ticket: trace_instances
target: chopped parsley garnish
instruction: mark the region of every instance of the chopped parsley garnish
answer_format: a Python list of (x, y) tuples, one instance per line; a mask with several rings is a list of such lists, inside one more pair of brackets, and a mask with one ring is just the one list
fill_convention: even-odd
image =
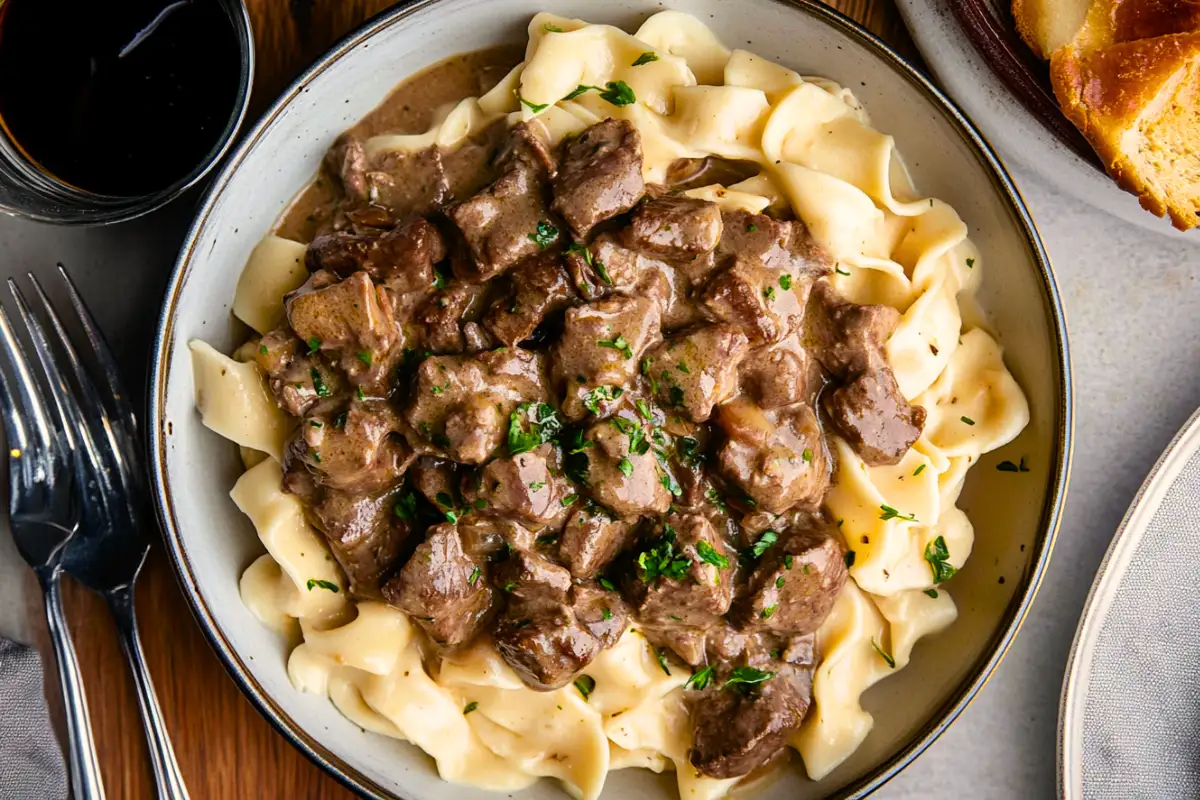
[(691, 559), (676, 550), (676, 533), (668, 524), (661, 536), (651, 548), (640, 553), (636, 562), (643, 572), (642, 581), (650, 584), (660, 576), (679, 581), (685, 577), (692, 563)]
[(813, 451), (809, 448), (805, 448), (802, 453), (802, 457), (803, 461), (807, 463), (811, 463), (813, 456)]
[(789, 274), (784, 274), (779, 277), (779, 283), (780, 287), (784, 290), (790, 290), (792, 286), (792, 276)]
[(672, 675), (667, 664), (666, 652), (664, 648), (656, 648), (654, 652), (657, 660), (662, 670), (668, 676)]
[(366, 399), (365, 391), (361, 385), (357, 387), (356, 392), (357, 398), (361, 401)]
[(522, 97), (519, 92), (516, 92), (516, 96), (520, 103), (530, 109), (535, 114), (539, 113), (548, 107), (549, 104), (537, 104), (529, 101)]
[(1000, 471), (1009, 472), (1028, 472), (1030, 471), (1026, 464), (1024, 457), (1021, 457), (1019, 464), (1014, 464), (1013, 462), (1006, 460), (999, 463), (996, 468)]
[(757, 226), (752, 223), (746, 225), (746, 232), (753, 232), (757, 231)]
[(607, 577), (601, 577), (597, 580), (600, 586), (607, 591), (612, 592), (616, 591), (614, 584)]
[(313, 384), (314, 390), (318, 396), (323, 398), (331, 396), (331, 392), (324, 380), (322, 374), (315, 366), (310, 369), (310, 376)]
[(896, 666), (894, 658), (886, 652), (878, 645), (872, 636), (871, 641), (872, 646), (879, 655), (891, 669), (895, 669)]
[(621, 397), (624, 393), (622, 388), (614, 386), (603, 385), (589, 391), (584, 397), (583, 404), (587, 410), (594, 414), (599, 414), (600, 410), (601, 404), (613, 401)]
[(561, 505), (564, 507), (568, 507), (574, 504), (579, 499), (577, 495), (571, 495), (564, 497), (561, 501)]
[(598, 340), (597, 345), (606, 348), (617, 350), (627, 359), (633, 358), (633, 353), (629, 344), (625, 339), (622, 334), (618, 334), (615, 338), (607, 340)]
[(966, 261), (968, 268), (973, 268), (975, 263), (975, 259), (973, 258), (967, 258)]
[(729, 563), (728, 557), (720, 553), (707, 542), (708, 541), (700, 540), (696, 542), (696, 550), (701, 560), (712, 565), (720, 569), (724, 569), (728, 567)]
[(733, 669), (728, 680), (719, 688), (722, 691), (731, 686), (746, 686), (764, 683), (774, 677), (776, 673), (759, 670), (753, 667), (745, 666), (740, 666)]
[(785, 578), (781, 575), (776, 578), (775, 584), (775, 588), (779, 589), (783, 588), (785, 584)]
[(652, 360), (649, 358), (644, 358), (640, 364), (640, 368), (643, 374), (647, 376), (651, 389), (652, 393), (658, 394), (658, 385), (652, 374)]
[(898, 519), (904, 521), (917, 521), (914, 514), (903, 514), (894, 508), (887, 505), (880, 505), (882, 513), (879, 518), (884, 521), (888, 521), (894, 519)]
[(485, 510), (488, 506), (488, 500), (481, 498), (474, 500), (473, 507), (478, 510)]
[(308, 339), (306, 343), (308, 347), (308, 353), (311, 354), (318, 352), (321, 346), (322, 342), (319, 338), (313, 337)]
[(682, 488), (669, 470), (664, 468), (660, 475), (660, 483), (671, 495), (677, 497), (682, 495)]
[(632, 89), (624, 81), (610, 81), (606, 83), (606, 88), (600, 92), (600, 98), (610, 103), (619, 107), (629, 105), (637, 101)]
[(602, 610), (602, 619), (606, 621), (613, 619), (613, 614), (610, 608), (606, 606)]
[(939, 584), (949, 580), (956, 574), (957, 570), (954, 566), (948, 563), (949, 553), (943, 536), (939, 535), (927, 544), (924, 555), (925, 560), (930, 564), (933, 575), (934, 582)]
[(546, 32), (562, 33), (564, 29), (546, 22), (543, 27)]
[(315, 449), (310, 449), (309, 453), (312, 459), (317, 463), (321, 463), (321, 456), (319, 451)]
[(644, 52), (633, 62), (631, 66), (635, 67), (658, 61), (658, 56), (653, 52)]
[(963, 416), (959, 418), (962, 422), (970, 426), (974, 426), (976, 424), (974, 420), (966, 416)]
[(652, 412), (648, 403), (644, 399), (639, 399), (635, 402), (635, 406), (638, 412), (644, 419), (648, 421), (652, 419)]
[(264, 355), (268, 355), (268, 347), (264, 344), (260, 344), (258, 350), (259, 354)]
[(412, 522), (416, 520), (417, 516), (417, 500), (415, 494), (411, 491), (398, 498), (393, 510), (396, 516), (406, 521)]
[(464, 708), (463, 713), (464, 716), (469, 714), (474, 711), (478, 708), (478, 702), (472, 701), (467, 704)]
[(794, 558), (792, 554), (785, 554), (784, 561), (785, 569), (790, 570), (793, 568)]
[(530, 490), (535, 492), (540, 490), (546, 486), (545, 482), (537, 481), (539, 482), (532, 482), (527, 485)]
[(835, 272), (840, 275), (846, 276), (850, 276), (850, 272), (842, 270), (840, 265), (835, 267)]
[(436, 396), (442, 394), (449, 384), (448, 380), (447, 383), (442, 385), (435, 385), (431, 387), (431, 393)]
[(528, 238), (536, 243), (541, 250), (545, 250), (556, 242), (559, 237), (559, 229), (555, 226), (546, 220), (543, 219), (538, 221), (535, 232), (528, 235)]
[(724, 500), (715, 488), (710, 487), (705, 493), (705, 498), (720, 511), (725, 514), (728, 514), (728, 507)]
[(778, 604), (774, 604), (764, 608), (761, 613), (761, 618), (765, 620), (770, 618), (778, 609)]
[(669, 390), (669, 400), (672, 406), (679, 407), (684, 405), (685, 395), (683, 389), (678, 386), (671, 386)]
[(621, 473), (626, 477), (631, 477), (635, 469), (629, 459), (623, 457), (618, 461), (617, 466)]
[(307, 589), (310, 591), (316, 588), (320, 588), (328, 590), (335, 593), (339, 593), (339, 588), (337, 584), (326, 580), (311, 578), (307, 582)]
[(481, 570), (476, 566), (470, 574), (468, 581), (468, 585), (474, 586), (478, 581), (481, 575)]
[(761, 558), (764, 553), (768, 549), (778, 541), (779, 535), (776, 531), (768, 529), (764, 531), (760, 537), (752, 546), (750, 550), (751, 554), (754, 558)]
[(335, 416), (333, 421), (334, 427), (340, 429), (345, 427), (347, 416), (347, 412), (342, 412)]
[(774, 287), (768, 286), (763, 289), (763, 294), (766, 299), (770, 301), (774, 301), (776, 296)]
[(847, 550), (844, 558), (847, 569), (854, 566), (856, 555), (855, 551), (851, 550)]
[(559, 536), (558, 534), (547, 534), (536, 537), (536, 543), (541, 546), (551, 546), (558, 542)]
[(510, 416), (508, 436), (508, 448), (512, 457), (532, 450), (557, 436), (562, 429), (562, 422), (554, 408), (546, 403), (522, 403)]
[(913, 473), (914, 478), (919, 475), (923, 472), (927, 465), (922, 463)]
[(933, 599), (938, 599), (938, 593), (936, 589), (926, 589), (923, 593)]
[(517, 584), (516, 582), (510, 581), (505, 584), (501, 589), (506, 593), (510, 593), (516, 588)]
[(685, 689), (698, 691), (707, 688), (713, 679), (713, 667), (707, 666), (697, 672), (694, 672), (684, 684)]
[[(434, 270), (434, 287), (439, 290), (443, 290), (447, 288), (451, 279), (442, 269), (435, 267)], [(405, 355), (407, 359), (408, 351), (406, 351)]]
[(571, 100), (593, 89), (598, 89), (598, 87), (580, 84), (576, 88), (566, 95), (564, 96), (563, 100)]
[(682, 361), (677, 364), (677, 369), (681, 372), (685, 374), (691, 374), (688, 365)]
[(585, 674), (578, 677), (574, 682), (574, 686), (580, 693), (584, 700), (588, 700), (589, 696), (595, 690), (596, 682), (592, 677)]
[(683, 436), (676, 439), (675, 443), (676, 451), (684, 462), (690, 466), (695, 466), (703, 460), (703, 454), (699, 449), (699, 441), (692, 437)]
[(595, 258), (590, 250), (587, 246), (576, 243), (567, 249), (566, 253), (578, 253), (582, 255), (587, 265), (593, 268), (601, 279), (607, 284), (612, 285), (613, 281), (604, 264)]
[(319, 421), (313, 420), (309, 422), (310, 427), (317, 428), (322, 428), (323, 424)]
[(361, 351), (356, 354), (357, 359), (369, 367), (372, 366), (373, 360), (372, 354), (368, 351)]
[(454, 506), (453, 500), (447, 492), (438, 492), (435, 497), (435, 501), (444, 508), (449, 508)]

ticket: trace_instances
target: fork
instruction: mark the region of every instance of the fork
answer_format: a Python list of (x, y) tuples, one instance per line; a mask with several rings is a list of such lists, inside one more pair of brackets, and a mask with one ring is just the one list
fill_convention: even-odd
[(12, 379), (0, 368), (0, 407), (8, 446), (10, 528), (17, 548), (36, 574), (42, 589), (48, 625), (55, 652), (67, 719), (71, 782), (76, 799), (102, 800), (104, 792), (81, 673), (62, 607), (60, 588), (61, 566), (65, 547), (78, 528), (80, 512), (75, 493), (77, 475), (73, 465), (77, 448), (72, 422), (73, 402), (54, 369), (47, 369), (52, 357), (40, 326), (29, 330), (52, 402), (48, 404), (29, 366), (4, 310), (0, 307), (0, 347), (13, 375)]
[[(76, 459), (80, 520), (78, 533), (65, 545), (61, 566), (74, 578), (104, 597), (115, 622), (123, 651), (133, 676), (158, 794), (162, 800), (187, 800), (188, 796), (144, 656), (135, 614), (134, 585), (149, 550), (149, 538), (141, 523), (147, 510), (145, 485), (136, 418), (123, 387), (112, 354), (72, 281), (60, 264), (58, 272), (69, 297), (72, 314), (101, 377), (100, 389), (92, 380), (51, 300), (31, 273), (29, 279), (69, 368), (71, 378), (77, 402), (73, 407), (78, 455)], [(15, 282), (9, 279), (9, 287), (28, 328), (41, 330)], [(47, 347), (48, 360), (54, 356)]]

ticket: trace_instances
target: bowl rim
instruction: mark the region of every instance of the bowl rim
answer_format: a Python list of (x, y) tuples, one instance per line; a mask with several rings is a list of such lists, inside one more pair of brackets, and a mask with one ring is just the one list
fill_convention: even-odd
[[(1057, 413), (1052, 466), (1031, 561), (993, 636), (949, 699), (936, 709), (929, 722), (899, 751), (866, 774), (829, 796), (838, 800), (858, 800), (877, 790), (925, 751), (961, 714), (991, 677), (1013, 641), (1029, 611), (1045, 573), (1059, 529), (1069, 477), (1073, 440), (1073, 386), (1065, 313), (1049, 257), (1023, 198), (988, 141), (950, 98), (885, 42), (849, 17), (815, 0), (770, 0), (848, 35), (924, 94), (975, 151), (989, 171), (993, 186), (1007, 201), (1036, 263), (1042, 282), (1056, 351)], [(175, 317), (188, 265), (198, 244), (198, 234), (212, 212), (216, 200), (258, 139), (287, 105), (303, 91), (306, 85), (356, 46), (401, 19), (438, 5), (442, 0), (411, 0), (375, 15), (337, 42), (329, 51), (295, 79), (243, 138), (209, 187), (183, 243), (170, 278), (153, 345), (149, 399), (149, 446), (155, 507), (177, 578), (203, 634), (240, 690), (282, 736), (345, 787), (371, 800), (402, 800), (316, 741), (291, 719), (257, 681), (219, 629), (215, 619), (201, 597), (176, 521), (166, 469), (165, 408)]]

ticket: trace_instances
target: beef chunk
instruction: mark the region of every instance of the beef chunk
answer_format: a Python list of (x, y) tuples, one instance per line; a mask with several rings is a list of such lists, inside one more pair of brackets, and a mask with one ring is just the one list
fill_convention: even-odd
[(798, 283), (808, 283), (813, 279), (833, 273), (833, 262), (816, 244), (802, 221), (778, 221), (766, 215), (736, 211), (724, 213), (721, 239), (717, 248), (718, 259), (737, 257), (757, 263), (770, 270), (789, 275)]
[(778, 342), (798, 327), (803, 318), (809, 284), (789, 277), (788, 273), (769, 267), (754, 259), (736, 256), (730, 265), (715, 274), (705, 288), (701, 296), (701, 303), (706, 313), (713, 319), (740, 326), (752, 343), (758, 345)]
[(600, 233), (589, 245), (574, 245), (567, 252), (567, 266), (574, 284), (585, 299), (592, 300), (617, 294), (631, 295), (635, 294), (639, 283), (648, 270), (666, 267), (662, 262), (631, 249), (613, 232)]
[(255, 359), (266, 375), (271, 392), (282, 408), (292, 416), (303, 417), (319, 403), (326, 405), (336, 402), (335, 398), (344, 390), (345, 380), (337, 370), (332, 369), (326, 360), (319, 355), (308, 353), (308, 348), (286, 327), (270, 331), (262, 337), (255, 353)]
[(868, 369), (877, 359), (900, 319), (900, 312), (891, 306), (881, 305), (860, 305), (841, 301), (832, 287), (824, 280), (814, 285), (805, 319), (806, 339), (812, 342), (815, 355), (830, 372), (841, 378), (851, 377)]
[(371, 162), (371, 169), (366, 173), (367, 199), (372, 203), (385, 208), (396, 218), (403, 218), (413, 214), (426, 215), (440, 207), (451, 198), (451, 185), (442, 151), (436, 146), (412, 153), (391, 152), (375, 156)]
[(717, 419), (727, 438), (717, 455), (722, 473), (742, 489), (762, 510), (779, 514), (798, 504), (818, 506), (830, 482), (830, 467), (818, 420), (811, 407), (801, 403), (766, 413), (747, 398), (739, 398), (720, 407)]
[(566, 524), (559, 543), (559, 558), (570, 570), (573, 576), (580, 579), (593, 578), (602, 570), (630, 543), (632, 527), (629, 523), (615, 519), (597, 508), (582, 508), (573, 512)]
[(399, 337), (389, 296), (376, 288), (366, 272), (359, 272), (346, 279), (321, 288), (312, 288), (316, 279), (329, 273), (316, 273), (307, 285), (286, 300), (288, 322), (297, 335), (313, 351), (337, 351), (339, 365), (356, 384), (376, 384), (384, 377), (389, 360), (389, 352)]
[(360, 137), (349, 133), (344, 133), (336, 139), (334, 144), (326, 154), (325, 163), (330, 172), (341, 182), (345, 195), (352, 200), (364, 202), (368, 199), (369, 189), (367, 174), (369, 168), (364, 146)]
[(660, 535), (644, 543), (633, 573), (625, 582), (625, 592), (640, 620), (650, 625), (662, 626), (678, 623), (685, 626), (708, 626), (728, 611), (732, 602), (737, 554), (718, 532), (711, 521), (701, 514), (673, 514), (666, 518)]
[(394, 485), (404, 473), (413, 456), (411, 449), (398, 433), (401, 427), (399, 419), (386, 400), (354, 400), (340, 413), (331, 412), (305, 418), (289, 441), (285, 461), (301, 460), (315, 476), (317, 483), (333, 489), (371, 493)]
[(417, 315), (417, 320), (422, 327), (426, 346), (430, 351), (440, 354), (464, 352), (467, 344), (463, 326), (481, 311), (487, 287), (477, 284), (458, 284), (438, 292), (428, 299)]
[(703, 422), (708, 419), (715, 404), (722, 402), (737, 390), (738, 367), (748, 351), (748, 340), (739, 328), (726, 324), (707, 326), (667, 340), (647, 354), (643, 369), (663, 406), (682, 413), (694, 422)]
[(487, 565), (470, 557), (465, 553), (458, 533), (453, 525), (443, 524), (431, 529), (424, 543), (418, 546), (401, 571), (383, 586), (383, 594), (387, 602), (412, 617), (434, 641), (444, 646), (453, 647), (467, 643), (484, 628), (493, 610), (494, 594), (486, 575)]
[(630, 610), (618, 594), (607, 590), (596, 584), (576, 584), (572, 590), (573, 607), (579, 622), (595, 636), (602, 648), (608, 648), (617, 643), (629, 622)]
[(458, 521), (458, 528), (465, 552), (474, 557), (495, 558), (502, 552), (513, 550), (531, 551), (536, 545), (536, 537), (534, 533), (512, 520), (476, 514), (470, 514)]
[(517, 602), (509, 605), (496, 626), (494, 637), (496, 650), (526, 685), (538, 691), (549, 691), (567, 685), (601, 650), (599, 640), (580, 622), (572, 606), (562, 603), (534, 602)]
[(493, 584), (508, 597), (510, 603), (534, 603), (538, 602), (559, 603), (569, 603), (572, 584), (570, 573), (564, 568), (534, 553), (518, 550), (493, 568)]
[(511, 129), (503, 150), (497, 159), (497, 166), (503, 171), (521, 163), (534, 169), (539, 173), (547, 177), (553, 177), (557, 170), (557, 162), (545, 138), (540, 132), (541, 126), (535, 127), (528, 122), (522, 121)]
[(394, 489), (370, 496), (359, 492), (328, 491), (312, 508), (315, 525), (323, 532), (334, 555), (349, 578), (351, 592), (379, 599), (381, 581), (401, 556), (411, 532), (411, 526), (392, 512), (399, 491)]
[(468, 502), (490, 514), (517, 518), (531, 525), (556, 529), (561, 528), (569, 512), (569, 501), (564, 505), (564, 500), (575, 495), (575, 488), (562, 474), (557, 448), (548, 442), (531, 451), (512, 456), (492, 460), (482, 471), (477, 492), (473, 490), (467, 493)]
[(656, 648), (664, 647), (670, 649), (684, 663), (694, 667), (705, 663), (706, 659), (705, 643), (706, 639), (706, 632), (704, 628), (686, 627), (672, 621), (670, 625), (661, 628), (643, 625), (640, 630)]
[(639, 132), (626, 120), (608, 119), (590, 127), (562, 145), (558, 171), (553, 183), (554, 195), (553, 210), (565, 219), (578, 239), (586, 239), (596, 224), (629, 210), (638, 202), (644, 193), (641, 141)]
[(820, 364), (793, 334), (775, 345), (752, 351), (741, 363), (739, 372), (742, 390), (763, 409), (771, 409), (802, 402), (812, 405), (825, 382), (824, 374)]
[(307, 248), (306, 265), (310, 271), (327, 270), (347, 279), (356, 271), (366, 271), (373, 281), (399, 292), (419, 292), (431, 290), (435, 283), (434, 265), (447, 257), (446, 242), (438, 229), (423, 217), (414, 216), (395, 228), (379, 234), (365, 235), (343, 232), (332, 233), (317, 237)]
[(577, 302), (577, 297), (560, 255), (556, 253), (545, 253), (527, 260), (512, 271), (510, 292), (506, 297), (494, 304), (483, 323), (499, 342), (511, 346), (529, 338), (549, 314)]
[(629, 387), (637, 373), (639, 361), (645, 350), (660, 341), (660, 310), (653, 301), (643, 298), (616, 297), (567, 310), (563, 336), (553, 350), (554, 375), (558, 384), (566, 389), (561, 411), (568, 419), (577, 420), (600, 408), (599, 404), (618, 396)]
[(416, 459), (408, 471), (408, 475), (414, 488), (418, 491), (431, 503), (441, 509), (456, 507), (459, 488), (458, 464), (448, 460), (429, 456), (423, 456)]
[(898, 463), (920, 436), (926, 420), (926, 412), (923, 407), (910, 405), (900, 392), (893, 373), (887, 366), (877, 366), (861, 374), (852, 382), (829, 395), (826, 405), (831, 421), (838, 431), (868, 465), (890, 465)]
[(483, 281), (503, 273), (525, 258), (536, 254), (559, 238), (558, 225), (548, 215), (544, 198), (544, 187), (537, 170), (524, 162), (515, 164), (495, 182), (469, 199), (450, 208), (447, 213), (463, 234), (472, 254), (476, 280)]
[(437, 356), (426, 359), (418, 366), (416, 386), (409, 404), (402, 413), (414, 432), (413, 439), (426, 452), (444, 452), (460, 463), (484, 464), (504, 441), (509, 425), (509, 415), (520, 403), (546, 400), (542, 356), (519, 348), (504, 348), (466, 356)]
[(715, 203), (681, 196), (663, 196), (640, 204), (633, 214), (627, 236), (631, 246), (671, 260), (689, 260), (696, 256), (713, 251), (722, 235), (722, 218), (720, 209)]
[(725, 681), (735, 675), (722, 669), (712, 687), (691, 699), (691, 718), (693, 733), (693, 748), (690, 754), (691, 764), (705, 776), (721, 779), (740, 777), (759, 767), (782, 750), (791, 736), (800, 727), (811, 701), (813, 666), (791, 664), (779, 661), (762, 661), (754, 668), (771, 675), (770, 679), (754, 684), (741, 683), (725, 686)]
[(744, 592), (735, 605), (734, 616), (743, 629), (798, 635), (814, 633), (828, 616), (847, 579), (844, 548), (830, 532), (820, 527), (787, 534), (776, 544), (765, 551), (750, 575)]
[(656, 457), (649, 447), (638, 447), (642, 452), (635, 452), (632, 447), (639, 423), (629, 416), (621, 416), (594, 425), (585, 432), (585, 441), (594, 443), (583, 451), (588, 457), (587, 482), (588, 489), (596, 500), (622, 518), (633, 519), (644, 514), (665, 512), (671, 503), (671, 494), (663, 485)]

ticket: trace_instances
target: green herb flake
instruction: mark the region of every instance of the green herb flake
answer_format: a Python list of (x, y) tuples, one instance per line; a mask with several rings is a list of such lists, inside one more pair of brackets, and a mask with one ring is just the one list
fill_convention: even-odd
[(699, 540), (696, 544), (696, 551), (702, 561), (712, 565), (720, 569), (726, 569), (729, 565), (728, 557), (720, 553), (705, 540)]
[(546, 486), (545, 482), (537, 481), (539, 482), (532, 482), (528, 484), (528, 487), (531, 491), (535, 492), (539, 491)]
[(563, 28), (547, 23), (542, 27), (546, 32), (555, 33), (560, 33), (564, 32)]
[(472, 586), (476, 585), (481, 575), (481, 570), (477, 567), (472, 570), (468, 579), (468, 584)]
[(676, 550), (676, 533), (670, 525), (665, 525), (663, 535), (659, 537), (651, 547), (638, 555), (637, 564), (641, 570), (643, 583), (651, 583), (660, 577), (681, 581), (687, 575), (692, 563), (691, 559)]
[(913, 473), (913, 477), (920, 475), (925, 469), (927, 465), (922, 463)]
[(752, 546), (750, 552), (754, 558), (761, 558), (766, 551), (768, 549), (778, 541), (779, 535), (776, 531), (768, 529), (764, 531), (758, 540)]
[(775, 587), (778, 589), (782, 589), (785, 584), (785, 580), (782, 575), (778, 576), (775, 582)]
[(968, 268), (973, 268), (975, 264), (975, 259), (973, 258), (967, 258), (966, 261)]
[(915, 514), (903, 514), (891, 506), (885, 505), (880, 506), (882, 513), (879, 518), (884, 521), (888, 521), (894, 519), (898, 519), (904, 521), (917, 521)]
[(317, 428), (322, 428), (323, 424), (319, 421), (313, 420), (309, 422), (310, 427)]
[(802, 453), (802, 457), (803, 461), (807, 463), (811, 463), (813, 458), (813, 451), (809, 448), (805, 448)]
[(265, 344), (261, 344), (258, 349), (259, 354), (264, 355), (268, 355), (268, 349)]
[(309, 454), (313, 461), (319, 464), (321, 463), (322, 459), (319, 451), (314, 449), (310, 449)]
[(794, 558), (792, 554), (785, 554), (784, 561), (785, 569), (790, 570), (792, 569), (794, 562)]
[(308, 353), (313, 354), (319, 351), (321, 346), (322, 342), (319, 338), (313, 337), (307, 340)]
[(417, 503), (415, 494), (412, 491), (400, 496), (393, 509), (396, 516), (405, 521), (412, 522), (416, 520), (417, 512)]
[(478, 702), (472, 701), (467, 704), (464, 708), (463, 713), (464, 716), (469, 714), (474, 711), (478, 708)]
[(702, 669), (692, 674), (684, 685), (685, 690), (694, 690), (698, 691), (707, 688), (714, 678), (713, 667), (707, 666)]
[(331, 396), (332, 392), (325, 382), (321, 373), (315, 366), (310, 369), (310, 377), (313, 384), (314, 390), (319, 397), (323, 398)]
[(685, 374), (691, 374), (688, 365), (682, 361), (677, 364), (677, 369), (681, 372)]
[(632, 64), (631, 66), (635, 67), (658, 61), (658, 56), (653, 52), (643, 52)]
[(335, 583), (326, 580), (311, 578), (305, 583), (309, 592), (315, 588), (320, 588), (328, 590), (335, 593), (339, 593), (339, 586)]
[(633, 353), (629, 344), (620, 333), (615, 338), (606, 340), (599, 340), (595, 343), (602, 347), (619, 351), (626, 359), (633, 359)]
[(357, 359), (369, 367), (372, 366), (373, 362), (372, 354), (368, 351), (361, 351), (356, 354)]
[(974, 420), (966, 416), (963, 416), (959, 418), (963, 423), (970, 426), (974, 426), (976, 424)]
[(853, 567), (856, 559), (856, 555), (855, 551), (851, 550), (847, 550), (844, 558), (847, 569)]
[(635, 403), (635, 407), (642, 418), (648, 421), (652, 419), (652, 412), (648, 403), (642, 399), (638, 399)]
[(996, 466), (997, 471), (1018, 473), (1019, 472), (1028, 472), (1030, 471), (1026, 464), (1024, 456), (1020, 460), (1019, 465), (1007, 460), (1001, 462)]
[(840, 275), (846, 276), (850, 276), (851, 273), (849, 271), (845, 271), (841, 269), (840, 265), (835, 267), (835, 272)]
[(621, 473), (626, 477), (631, 477), (634, 471), (634, 467), (628, 458), (622, 458), (618, 461), (617, 466)]
[(558, 228), (546, 220), (543, 219), (538, 221), (535, 232), (528, 235), (528, 238), (536, 243), (541, 250), (545, 250), (554, 244), (558, 239), (560, 234)]
[(605, 577), (601, 577), (597, 580), (600, 586), (607, 591), (612, 592), (616, 591), (615, 587), (611, 580)]
[(535, 114), (539, 113), (547, 108), (549, 104), (537, 104), (529, 101), (522, 97), (519, 92), (516, 92), (516, 96), (520, 103), (531, 110)]
[(745, 666), (741, 666), (735, 668), (731, 673), (729, 678), (719, 689), (723, 691), (731, 686), (745, 686), (759, 684), (766, 682), (774, 677), (776, 673), (759, 670), (753, 667)]
[(757, 226), (752, 223), (746, 225), (745, 230), (748, 232), (757, 232)]
[(551, 440), (561, 432), (563, 424), (556, 410), (550, 405), (543, 403), (522, 403), (510, 415), (507, 443), (510, 455), (515, 456), (531, 451), (540, 445)]
[(660, 667), (667, 676), (671, 676), (666, 656), (666, 652), (664, 648), (656, 648), (654, 652), (657, 660)]
[(602, 611), (602, 619), (606, 621), (613, 619), (613, 614), (610, 608), (606, 606)]
[(949, 580), (956, 574), (957, 568), (948, 563), (949, 553), (943, 536), (939, 535), (927, 544), (924, 554), (925, 560), (930, 564), (933, 575), (934, 583), (939, 584)]
[(574, 685), (585, 701), (589, 698), (590, 694), (595, 690), (596, 682), (593, 677), (586, 675), (581, 675), (574, 681)]
[(622, 107), (636, 102), (636, 97), (632, 89), (623, 81), (610, 81), (606, 83), (606, 88), (600, 92), (600, 98), (618, 107)]
[(789, 274), (784, 274), (779, 277), (779, 283), (780, 287), (784, 290), (790, 290), (792, 286), (792, 276)]
[(569, 495), (571, 496), (564, 497), (561, 501), (561, 505), (564, 507), (568, 507), (572, 505), (579, 499), (577, 495)]
[(896, 668), (895, 660), (877, 644), (874, 638), (872, 636), (871, 641), (872, 646), (879, 655), (892, 670)]
[(776, 297), (775, 290), (773, 286), (768, 286), (763, 289), (763, 294), (765, 298), (769, 301), (774, 301)]
[(474, 501), (473, 505), (476, 510), (483, 510), (487, 508), (489, 504), (487, 500), (483, 498), (479, 498)]
[(926, 589), (923, 593), (927, 596), (933, 599), (938, 599), (938, 593), (936, 589), (930, 589)]
[(778, 604), (774, 604), (764, 608), (761, 613), (761, 618), (765, 620), (770, 618), (778, 609)]
[(619, 387), (603, 385), (591, 390), (584, 396), (583, 403), (584, 407), (593, 414), (601, 414), (601, 405), (620, 398), (623, 394), (623, 390)]

